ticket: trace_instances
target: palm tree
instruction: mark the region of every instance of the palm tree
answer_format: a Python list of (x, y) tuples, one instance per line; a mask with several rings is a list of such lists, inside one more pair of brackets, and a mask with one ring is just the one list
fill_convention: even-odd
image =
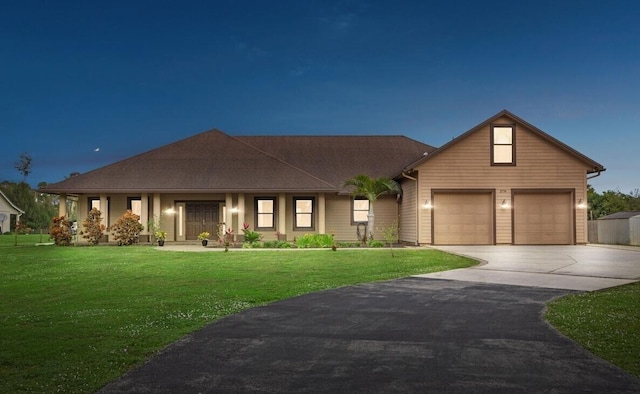
[(344, 187), (352, 186), (354, 188), (351, 194), (355, 197), (363, 197), (369, 200), (369, 206), (367, 228), (366, 234), (368, 235), (369, 239), (373, 239), (374, 225), (375, 216), (373, 206), (378, 197), (384, 194), (391, 193), (402, 194), (402, 190), (399, 184), (395, 181), (387, 177), (371, 178), (366, 175), (361, 174), (345, 181)]

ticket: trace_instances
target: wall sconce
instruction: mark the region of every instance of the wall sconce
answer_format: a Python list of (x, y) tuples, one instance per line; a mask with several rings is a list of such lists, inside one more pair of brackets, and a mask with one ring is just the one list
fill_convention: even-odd
[(427, 199), (424, 204), (423, 207), (426, 209), (432, 209), (433, 207), (429, 199)]
[(583, 209), (585, 208), (585, 204), (583, 200), (581, 199), (579, 199), (577, 206), (579, 209)]
[(164, 212), (168, 215), (172, 215), (175, 214), (175, 211), (173, 207), (171, 207), (167, 208)]
[(236, 207), (234, 207), (230, 209), (231, 214), (232, 213), (236, 213), (238, 212), (238, 208)]
[(507, 200), (505, 199), (504, 198), (501, 204), (501, 208), (504, 209), (508, 209), (510, 206), (509, 202), (505, 201)]

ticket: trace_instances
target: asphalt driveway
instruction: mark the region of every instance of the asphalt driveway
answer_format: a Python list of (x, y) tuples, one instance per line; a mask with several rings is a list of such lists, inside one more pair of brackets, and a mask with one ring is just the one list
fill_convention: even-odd
[(590, 245), (588, 246), (438, 246), (437, 249), (478, 259), (484, 263), (474, 267), (435, 273), (421, 276), (430, 278), (469, 281), (487, 283), (507, 284), (544, 287), (573, 290), (590, 291), (632, 283), (640, 280), (640, 247), (627, 247)]
[(568, 393), (583, 392), (640, 393), (640, 380), (585, 351), (544, 322), (541, 315), (547, 301), (573, 291), (539, 287), (528, 287), (415, 277), (348, 287), (310, 294), (245, 311), (218, 321), (172, 345), (146, 364), (105, 387), (102, 393), (236, 393), (240, 392), (379, 393), (497, 393)]

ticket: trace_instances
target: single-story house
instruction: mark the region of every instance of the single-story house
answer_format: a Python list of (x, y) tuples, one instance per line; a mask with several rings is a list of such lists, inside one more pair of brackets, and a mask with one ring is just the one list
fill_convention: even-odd
[(383, 238), (380, 229), (398, 220), (400, 241), (416, 245), (443, 244), (581, 244), (587, 243), (587, 179), (605, 170), (603, 166), (511, 113), (503, 110), (439, 148), (399, 135), (339, 136), (232, 136), (214, 129), (44, 187), (41, 191), (60, 195), (63, 216), (67, 197), (78, 198), (79, 223), (92, 207), (100, 208), (107, 226), (129, 209), (139, 214), (143, 224), (156, 219), (171, 241), (194, 240), (201, 231), (216, 232), (217, 227), (232, 228), (237, 235), (245, 222), (269, 240), (279, 236), (289, 240), (306, 233), (333, 233), (337, 240), (354, 241), (359, 223), (367, 221), (368, 200), (352, 199), (343, 182), (359, 174), (396, 179), (403, 189), (402, 195), (384, 195), (375, 202), (376, 223), (375, 238)]
[(596, 220), (596, 237), (597, 243), (606, 244), (612, 244), (640, 246), (640, 211), (623, 211), (601, 217)]
[(16, 215), (16, 222), (19, 222), (21, 215), (25, 213), (12, 202), (8, 198), (0, 189), (0, 235), (12, 231), (11, 226), (11, 215)]

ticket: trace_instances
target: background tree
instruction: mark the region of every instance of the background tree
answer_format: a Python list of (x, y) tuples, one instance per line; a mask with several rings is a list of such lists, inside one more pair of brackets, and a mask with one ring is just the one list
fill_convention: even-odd
[(608, 190), (599, 195), (589, 184), (588, 189), (589, 215), (589, 219), (596, 220), (594, 219), (614, 213), (624, 211), (640, 211), (640, 190), (636, 189), (628, 194), (623, 193), (619, 191)]
[(23, 181), (26, 182), (26, 178), (27, 178), (31, 171), (32, 160), (31, 156), (27, 153), (25, 152), (20, 155), (20, 160), (14, 164), (14, 168), (16, 168), (23, 176)]
[(345, 181), (344, 187), (353, 187), (352, 196), (355, 197), (363, 197), (369, 200), (369, 205), (367, 228), (366, 232), (369, 239), (373, 239), (373, 234), (375, 227), (374, 203), (381, 195), (391, 193), (402, 194), (402, 190), (399, 184), (395, 181), (387, 177), (373, 178), (363, 174), (361, 174)]

